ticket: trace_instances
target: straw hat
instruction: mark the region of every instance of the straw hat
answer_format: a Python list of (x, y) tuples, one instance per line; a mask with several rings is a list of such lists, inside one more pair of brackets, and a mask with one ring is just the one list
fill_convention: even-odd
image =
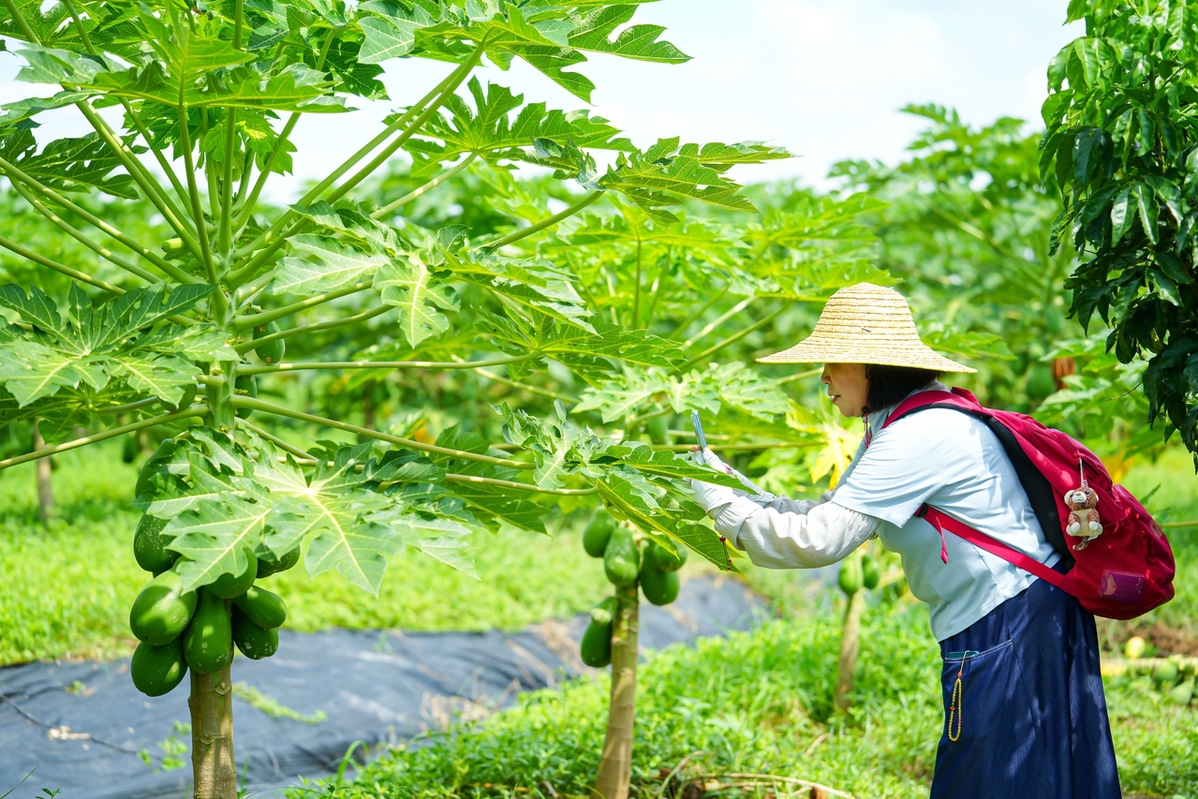
[(862, 283), (841, 289), (832, 295), (821, 314), (811, 335), (791, 348), (757, 359), (762, 363), (856, 363), (915, 368), (939, 371), (971, 373), (977, 371), (936, 353), (920, 340), (909, 306), (904, 297), (893, 289), (866, 283)]

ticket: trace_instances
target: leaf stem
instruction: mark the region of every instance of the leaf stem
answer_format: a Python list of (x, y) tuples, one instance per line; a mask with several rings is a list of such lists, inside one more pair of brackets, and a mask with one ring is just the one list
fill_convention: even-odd
[(119, 296), (125, 293), (124, 289), (117, 287), (34, 252), (0, 235), (0, 246), (9, 250), (33, 262), (88, 284)]
[(233, 322), (233, 329), (239, 331), (280, 319), (321, 304), (371, 288), (373, 284), (369, 282), (363, 282), (346, 287), (258, 314), (235, 316)]
[(377, 220), (388, 216), (404, 205), (416, 199), (450, 179), (467, 167), (477, 158), (478, 153), (472, 152), (462, 161), (450, 168), (442, 172), (428, 182), (385, 206), (373, 212), (370, 217)]
[(208, 410), (203, 406), (193, 406), (193, 408), (138, 421), (89, 436), (79, 438), (66, 442), (0, 461), (0, 470), (69, 450), (78, 448), (150, 427), (204, 415)]
[(10, 15), (30, 43), (40, 43), (40, 41), (20, 12), (13, 0), (3, 0), (4, 4), (9, 12)]
[(679, 367), (679, 371), (683, 371), (705, 358), (730, 345), (769, 323), (785, 310), (785, 305), (768, 314), (760, 320), (710, 347), (706, 350), (690, 359)]
[(456, 482), (488, 485), (537, 493), (561, 496), (578, 496), (593, 495), (598, 493), (598, 488), (593, 487), (582, 489), (549, 489), (530, 484), (485, 477), (447, 473), (443, 479), (447, 482)]
[(476, 373), (488, 379), (509, 387), (552, 399), (557, 399), (575, 404), (579, 403), (577, 399), (546, 389), (516, 381), (500, 376), (485, 369), (477, 369)]
[(635, 282), (634, 303), (631, 323), (630, 328), (634, 330), (640, 327), (640, 316), (642, 272), (642, 240), (638, 234), (637, 240), (636, 253), (636, 265)]
[(469, 369), (522, 362), (538, 357), (536, 353), (526, 355), (478, 361), (455, 361), (447, 362), (425, 361), (355, 361), (333, 362), (296, 362), (267, 365), (253, 365), (238, 368), (237, 373), (241, 375), (253, 375), (308, 370), (365, 369), (416, 369), (449, 370)]
[(219, 281), (209, 244), (207, 229), (197, 183), (186, 107), (181, 98), (177, 108), (180, 142), (180, 147), (184, 158), (185, 174), (193, 219), (196, 226), (200, 249), (200, 259), (205, 268), (210, 284), (217, 285)]
[(149, 249), (103, 220), (42, 184), (3, 158), (0, 158), (0, 169), (12, 180), (22, 182), (116, 240), (181, 283), (195, 283), (199, 282), (196, 278), (182, 271), (177, 267), (154, 253)]
[(822, 374), (823, 367), (806, 370), (778, 379), (776, 383), (780, 385), (818, 375)]
[[(407, 128), (397, 139), (398, 145), (393, 142), (384, 153), (386, 157), (409, 139), (456, 88), (475, 66), (482, 54), (480, 46), (471, 58), (456, 69), (415, 105), (350, 157), (300, 199), (297, 205), (307, 205), (319, 199), (332, 184), (380, 145), (396, 131), (407, 125), (427, 105), (432, 103), (423, 115)], [(253, 274), (297, 229), (296, 225), (281, 235), (283, 228), (298, 214), (290, 207), (250, 245), (250, 250), (261, 245), (262, 250), (230, 275), (231, 285), (238, 285)], [(379, 164), (377, 157), (367, 168), (361, 171), (334, 196), (339, 197), (355, 185)], [(297, 225), (302, 225), (306, 220), (301, 220)]]
[(677, 326), (671, 335), (673, 339), (682, 334), (688, 327), (721, 299), (730, 290), (732, 283), (727, 284)]
[(157, 282), (158, 278), (140, 267), (130, 263), (107, 248), (94, 241), (70, 224), (44, 205), (28, 188), (18, 181), (13, 181), (12, 186), (36, 211), (57, 227), (79, 242), (99, 255), (124, 270), (151, 283)]
[(348, 432), (398, 445), (409, 449), (516, 469), (535, 469), (534, 464), (508, 460), (485, 455), (427, 444), (414, 440), (383, 433), (343, 422), (298, 411), (250, 397), (234, 394), (229, 401), (234, 407), (241, 407), (256, 410)]
[(100, 415), (112, 415), (124, 413), (153, 405), (159, 402), (158, 397), (152, 397), (141, 400), (124, 404), (95, 410), (94, 412)]
[(277, 446), (295, 456), (307, 460), (311, 460), (314, 464), (318, 461), (309, 453), (293, 445), (246, 420), (238, 420), (238, 426), (247, 429), (259, 436), (270, 441)]
[(756, 300), (757, 296), (749, 296), (738, 303), (707, 325), (692, 337), (686, 340), (680, 347), (687, 348), (708, 335), (726, 321), (749, 306), (752, 302)]
[(480, 245), (474, 249), (494, 250), (513, 243), (555, 225), (589, 206), (599, 199), (606, 192), (602, 190), (596, 190), (587, 193), (582, 199), (560, 212), (539, 222), (513, 232), (497, 240)]
[(319, 323), (282, 330), (276, 333), (266, 335), (248, 342), (233, 347), (240, 355), (255, 349), (259, 346), (298, 335), (326, 330), (346, 326), (378, 316), (392, 309), (392, 306), (380, 306), (351, 316)]

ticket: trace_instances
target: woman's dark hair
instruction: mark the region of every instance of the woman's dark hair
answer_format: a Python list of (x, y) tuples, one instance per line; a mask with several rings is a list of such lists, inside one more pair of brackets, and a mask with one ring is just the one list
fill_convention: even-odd
[(941, 375), (939, 371), (914, 368), (877, 365), (867, 365), (868, 384), (867, 411), (872, 413), (896, 405), (913, 392), (926, 386)]

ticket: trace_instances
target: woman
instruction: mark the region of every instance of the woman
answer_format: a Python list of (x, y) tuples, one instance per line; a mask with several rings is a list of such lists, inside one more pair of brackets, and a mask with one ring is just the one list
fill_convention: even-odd
[[(976, 371), (935, 353), (920, 340), (905, 299), (892, 289), (862, 283), (834, 293), (810, 337), (788, 350), (760, 359), (767, 363), (825, 363), (822, 380), (834, 405), (847, 417), (865, 417), (866, 432), (861, 447), (836, 488), (816, 501), (797, 501), (764, 493), (754, 495), (696, 481), (693, 492), (721, 533), (757, 565), (769, 568), (817, 568), (837, 562), (875, 535), (886, 549), (900, 554), (911, 593), (929, 606), (932, 632), (940, 643), (946, 724), (939, 745), (931, 794), (933, 799), (1034, 797), (1116, 799), (1121, 796), (1101, 679), (1095, 623), (1072, 596), (950, 533), (943, 537), (915, 512), (925, 503), (1052, 567), (1061, 558), (1046, 538), (1000, 442), (984, 423), (951, 408), (932, 408), (905, 416), (883, 430), (889, 412), (911, 393), (948, 389), (937, 379), (941, 373)], [(703, 450), (705, 463), (735, 475), (711, 450)]]

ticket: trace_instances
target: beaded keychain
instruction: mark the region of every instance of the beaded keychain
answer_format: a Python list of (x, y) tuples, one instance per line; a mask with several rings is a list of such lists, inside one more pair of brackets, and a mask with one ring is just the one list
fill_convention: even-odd
[[(978, 655), (978, 651), (968, 650), (960, 654), (961, 660), (958, 672), (953, 686), (947, 725), (947, 734), (950, 741), (955, 742), (959, 740), (961, 734), (963, 719), (963, 684), (962, 679), (965, 665), (969, 657)], [(954, 717), (956, 721), (956, 733), (954, 734), (953, 729)], [(959, 653), (950, 653), (950, 658)]]

